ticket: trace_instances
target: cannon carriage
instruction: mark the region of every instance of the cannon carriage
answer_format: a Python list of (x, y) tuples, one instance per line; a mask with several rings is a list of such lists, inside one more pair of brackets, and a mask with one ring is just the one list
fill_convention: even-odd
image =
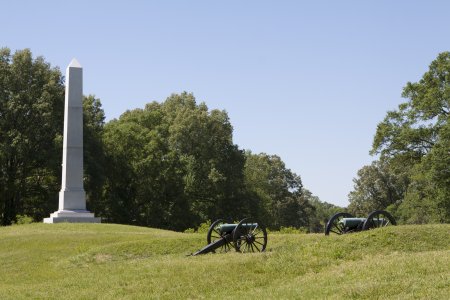
[(211, 224), (207, 233), (207, 245), (191, 255), (195, 256), (202, 254), (220, 252), (224, 253), (232, 250), (233, 249), (238, 252), (246, 253), (249, 252), (261, 252), (265, 251), (267, 244), (267, 232), (265, 227), (263, 224), (252, 218), (246, 218), (237, 223), (227, 223), (222, 219), (217, 220)]
[(386, 211), (381, 210), (377, 210), (370, 213), (367, 218), (359, 218), (355, 217), (348, 213), (342, 212), (336, 214), (331, 217), (327, 223), (325, 229), (325, 235), (336, 234), (340, 235), (350, 233), (389, 226), (396, 225), (396, 222), (392, 215)]

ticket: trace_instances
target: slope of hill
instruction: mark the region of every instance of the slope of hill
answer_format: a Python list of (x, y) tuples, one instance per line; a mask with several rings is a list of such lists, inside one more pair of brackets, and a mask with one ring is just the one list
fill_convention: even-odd
[(205, 236), (200, 234), (188, 234), (147, 228), (109, 224), (32, 224), (7, 227), (0, 227), (0, 299), (39, 298), (88, 299), (137, 299), (160, 298), (166, 299), (189, 298), (221, 298), (238, 299), (242, 297), (259, 299), (290, 298), (358, 298), (447, 299), (450, 294), (450, 225), (400, 226), (341, 236), (325, 236), (317, 234), (269, 234), (268, 249), (266, 253), (247, 254), (231, 253), (191, 257), (185, 256), (205, 245)]

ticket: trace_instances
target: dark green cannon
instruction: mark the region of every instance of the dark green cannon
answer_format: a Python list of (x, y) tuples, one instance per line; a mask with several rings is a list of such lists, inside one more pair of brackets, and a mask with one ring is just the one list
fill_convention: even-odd
[(267, 244), (267, 232), (265, 227), (258, 221), (252, 218), (246, 218), (239, 222), (238, 224), (228, 223), (221, 219), (217, 220), (211, 224), (207, 234), (207, 245), (203, 248), (192, 254), (193, 256), (201, 254), (220, 252), (228, 252), (233, 248), (238, 252), (246, 253), (247, 252), (261, 252), (265, 251)]
[(384, 227), (393, 225), (397, 225), (395, 220), (390, 213), (381, 210), (377, 210), (370, 213), (367, 218), (357, 218), (348, 213), (341, 212), (334, 215), (330, 218), (326, 225), (325, 230), (325, 235), (329, 235), (331, 233), (338, 234), (338, 235), (362, 231), (362, 230), (366, 230)]

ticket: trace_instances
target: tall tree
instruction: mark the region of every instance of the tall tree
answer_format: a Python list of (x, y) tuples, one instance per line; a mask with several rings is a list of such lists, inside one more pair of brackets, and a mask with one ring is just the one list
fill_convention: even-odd
[(354, 179), (354, 190), (349, 193), (349, 204), (348, 208), (351, 213), (358, 216), (365, 215), (374, 210), (383, 210), (387, 208), (391, 205), (396, 205), (403, 199), (409, 182), (408, 173), (402, 172), (398, 172), (392, 168), (389, 164), (383, 161), (374, 161), (371, 165), (365, 166), (358, 171), (358, 177)]
[(277, 228), (284, 226), (303, 227), (309, 225), (309, 217), (312, 213), (313, 208), (309, 202), (304, 199), (302, 192), (302, 185), (301, 178), (286, 167), (284, 163), (279, 156), (262, 153), (258, 154), (253, 154), (249, 151), (246, 152), (245, 178), (246, 188), (257, 196), (260, 202), (258, 206), (259, 209), (258, 213), (266, 222), (270, 227)]
[(412, 223), (435, 222), (450, 222), (449, 162), (448, 158), (450, 151), (448, 131), (448, 126), (450, 107), (450, 52), (445, 52), (438, 55), (420, 81), (415, 83), (408, 82), (401, 95), (409, 100), (399, 105), (398, 110), (388, 112), (386, 118), (378, 125), (373, 144), (372, 154), (381, 154), (380, 159), (392, 165), (406, 166), (411, 170), (410, 177), (411, 182), (399, 207), (399, 212), (404, 222)]
[(203, 103), (196, 105), (195, 99), (192, 94), (183, 93), (179, 95), (172, 95), (166, 101), (163, 108), (169, 121), (169, 149), (177, 153), (185, 166), (186, 173), (184, 177), (185, 193), (192, 200), (191, 204), (194, 211), (202, 212), (197, 216), (201, 219), (227, 216), (231, 218), (235, 218), (243, 215), (244, 206), (243, 191), (243, 171), (245, 160), (243, 153), (232, 141), (233, 128), (225, 111), (216, 110), (208, 111), (207, 106)]
[(121, 116), (119, 120), (113, 120), (106, 125), (104, 139), (108, 164), (106, 187), (107, 217), (112, 221), (180, 230), (197, 225), (209, 219), (225, 216), (231, 212), (231, 217), (242, 216), (246, 201), (243, 197), (243, 175), (244, 155), (232, 142), (232, 128), (226, 112), (215, 110), (209, 111), (205, 104), (197, 104), (192, 94), (183, 93), (171, 96), (163, 103), (149, 103), (145, 108), (127, 112)]
[(12, 55), (9, 49), (3, 47), (0, 51), (0, 223), (4, 225), (11, 224), (15, 219), (17, 214), (28, 214), (38, 218), (43, 217), (47, 212), (51, 203), (49, 199), (56, 198), (59, 183), (57, 171), (61, 162), (61, 154), (57, 146), (60, 139), (62, 130), (64, 91), (63, 78), (58, 68), (52, 68), (49, 63), (45, 62), (43, 57), (32, 58), (32, 53), (28, 49), (17, 51)]

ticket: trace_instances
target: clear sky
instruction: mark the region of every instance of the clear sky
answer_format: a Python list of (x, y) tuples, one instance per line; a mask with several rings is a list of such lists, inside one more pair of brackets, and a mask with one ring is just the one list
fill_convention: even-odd
[(357, 170), (374, 159), (368, 154), (377, 125), (389, 110), (395, 109), (403, 100), (400, 95), (405, 82), (419, 80), (438, 53), (450, 50), (450, 1), (242, 1), (59, 1), (1, 1), (0, 47), (8, 47), (13, 50), (30, 48), (34, 55), (43, 55), (49, 63), (64, 70), (74, 56), (84, 68), (84, 94), (96, 94), (101, 100), (108, 120), (119, 117), (125, 110), (141, 107), (152, 100), (163, 101), (171, 94), (184, 91), (193, 92), (199, 102), (206, 102), (209, 109), (226, 109), (234, 127), (234, 142), (243, 149), (279, 155), (290, 169), (301, 176), (304, 185), (322, 200), (344, 206), (348, 204), (347, 195), (352, 189)]

